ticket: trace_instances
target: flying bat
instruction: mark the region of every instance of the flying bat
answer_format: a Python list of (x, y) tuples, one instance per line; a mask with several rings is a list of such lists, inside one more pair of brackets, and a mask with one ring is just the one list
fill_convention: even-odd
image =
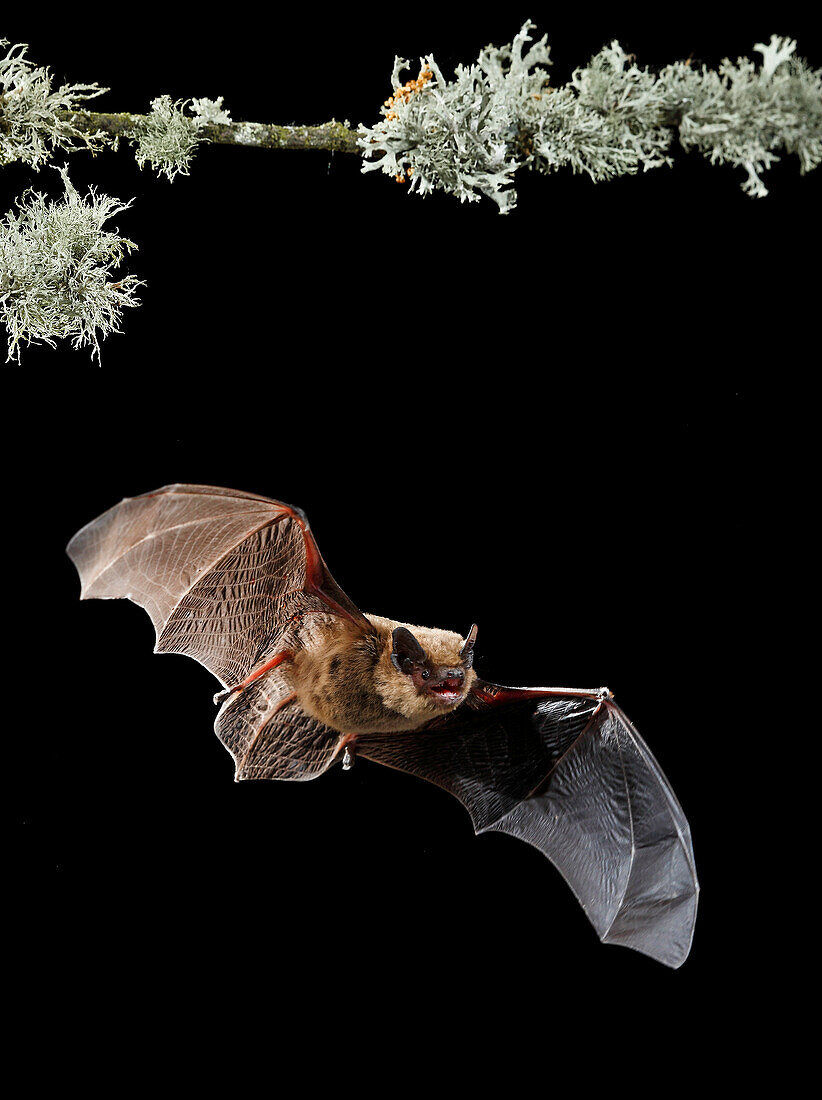
[(346, 770), (358, 756), (421, 777), (451, 792), (468, 808), (476, 833), (496, 831), (519, 837), (545, 854), (567, 881), (602, 941), (631, 947), (671, 967), (681, 966), (690, 951), (699, 893), (689, 824), (659, 765), (608, 689), (504, 687), (480, 678), (473, 666), (476, 624), (466, 636), (362, 613), (333, 579), (302, 510), (262, 496), (215, 487), (179, 484), (124, 500), (80, 530), (66, 548), (81, 578), (81, 598), (128, 598), (147, 610), (157, 633), (155, 651), (187, 654), (206, 666), (222, 684), (214, 730), (236, 761), (235, 779), (313, 780), (339, 762)]

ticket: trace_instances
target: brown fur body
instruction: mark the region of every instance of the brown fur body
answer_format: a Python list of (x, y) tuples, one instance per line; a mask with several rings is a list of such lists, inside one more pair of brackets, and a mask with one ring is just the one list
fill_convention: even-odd
[(334, 729), (353, 737), (358, 734), (412, 730), (461, 704), (477, 676), (472, 669), (467, 669), (460, 700), (449, 705), (417, 689), (411, 678), (397, 670), (391, 659), (393, 629), (406, 626), (423, 647), (431, 667), (460, 666), (460, 652), (465, 640), (455, 632), (415, 626), (367, 614), (373, 630), (366, 634), (342, 618), (329, 619), (314, 635), (309, 645), (295, 654), (291, 669), (292, 688), (304, 712)]

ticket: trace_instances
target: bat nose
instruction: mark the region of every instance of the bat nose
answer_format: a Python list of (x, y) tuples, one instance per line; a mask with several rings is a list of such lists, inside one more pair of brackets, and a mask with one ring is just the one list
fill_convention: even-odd
[(460, 681), (464, 680), (465, 674), (464, 670), (461, 668), (447, 668), (442, 670), (442, 679), (446, 679), (450, 680), (455, 679)]

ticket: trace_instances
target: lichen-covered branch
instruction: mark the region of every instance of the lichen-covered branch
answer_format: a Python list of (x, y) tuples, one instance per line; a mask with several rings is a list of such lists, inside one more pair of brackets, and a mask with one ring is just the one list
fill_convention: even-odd
[[(514, 176), (523, 167), (546, 174), (565, 167), (599, 181), (673, 164), (673, 144), (744, 170), (743, 190), (756, 198), (767, 194), (762, 174), (783, 154), (796, 155), (802, 174), (822, 163), (822, 72), (795, 55), (796, 42), (775, 36), (754, 46), (762, 61), (725, 59), (715, 71), (679, 60), (655, 72), (641, 66), (614, 41), (577, 69), (565, 85), (553, 86), (549, 78), (550, 52), (546, 36), (534, 42), (530, 20), (508, 46), (487, 46), (472, 65), (459, 65), (449, 81), (431, 55), (421, 59), (419, 76), (402, 81), (409, 63), (396, 57), (389, 98), (384, 101), (380, 119), (370, 127), (332, 121), (310, 127), (233, 121), (219, 99), (172, 100), (167, 94), (156, 97), (145, 114), (89, 111), (84, 102), (107, 91), (96, 84), (52, 85), (49, 71), (30, 62), (19, 44), (0, 57), (0, 165), (19, 160), (38, 170), (56, 151), (130, 144), (138, 162), (171, 180), (188, 174), (196, 149), (204, 142), (262, 148), (357, 153), (364, 172), (380, 170), (423, 196), (439, 189), (468, 202), (488, 196), (504, 214), (516, 206)], [(99, 338), (117, 329), (122, 308), (136, 304), (137, 277), (110, 274), (132, 244), (103, 228), (103, 222), (130, 204), (92, 192), (82, 200), (61, 168), (66, 196), (56, 204), (31, 191), (0, 223), (0, 315), (9, 332), (9, 355), (19, 358), (20, 344), (69, 337), (77, 347), (90, 345), (99, 359)]]
[[(102, 112), (87, 110), (83, 102), (109, 91), (96, 84), (63, 85), (54, 91), (50, 71), (27, 60), (25, 45), (13, 45), (0, 60), (0, 165), (20, 160), (38, 170), (57, 150), (72, 151), (82, 146), (95, 150), (107, 144), (116, 147), (123, 139), (133, 145), (139, 166), (147, 165), (170, 180), (187, 173), (195, 150), (203, 142), (271, 148), (358, 152), (357, 135), (347, 124), (334, 121), (315, 126), (294, 126), (232, 121), (221, 100), (199, 99), (173, 102), (167, 94), (153, 99), (149, 114)], [(0, 39), (0, 51), (10, 43)]]
[(396, 93), (383, 105), (381, 121), (359, 132), (365, 171), (378, 169), (424, 195), (439, 188), (470, 202), (487, 195), (504, 214), (515, 207), (514, 173), (524, 167), (547, 173), (565, 166), (598, 181), (674, 163), (670, 151), (676, 137), (684, 150), (696, 149), (714, 163), (726, 163), (746, 169), (743, 189), (753, 197), (768, 194), (761, 175), (784, 152), (798, 156), (802, 174), (822, 162), (822, 74), (794, 55), (796, 42), (775, 36), (753, 48), (763, 57), (760, 66), (746, 58), (723, 61), (717, 72), (678, 61), (655, 72), (640, 67), (615, 41), (603, 49), (564, 86), (553, 87), (546, 67), (551, 64), (546, 36), (529, 46), (533, 24), (527, 22), (509, 46), (485, 48), (474, 65), (457, 67), (454, 80), (446, 79), (431, 55), (420, 59), (420, 78), (400, 84), (409, 63), (397, 57), (392, 78)]
[(448, 81), (431, 55), (422, 59), (418, 78), (401, 81), (409, 63), (396, 57), (392, 79), (393, 94), (384, 102), (381, 119), (371, 128), (332, 121), (313, 127), (232, 121), (220, 100), (197, 99), (173, 102), (167, 94), (153, 99), (148, 115), (89, 111), (81, 102), (103, 92), (97, 85), (66, 85), (52, 92), (50, 73), (25, 59), (25, 47), (15, 46), (0, 63), (0, 164), (21, 158), (36, 168), (55, 150), (129, 141), (140, 163), (171, 179), (188, 173), (195, 150), (203, 141), (271, 149), (310, 149), (360, 154), (364, 171), (379, 169), (423, 195), (441, 189), (467, 202), (490, 196), (504, 214), (515, 207), (514, 175), (521, 167), (548, 173), (564, 166), (598, 181), (672, 164), (672, 144), (698, 151), (713, 163), (726, 163), (745, 169), (744, 191), (758, 197), (768, 194), (762, 176), (783, 151), (797, 156), (803, 174), (822, 162), (822, 73), (795, 56), (796, 42), (775, 36), (754, 46), (762, 61), (724, 59), (716, 72), (681, 60), (654, 72), (642, 67), (614, 41), (579, 68), (565, 85), (553, 86), (549, 79), (550, 50), (545, 36), (534, 42), (528, 20), (508, 46), (487, 46), (471, 66), (459, 65)]
[[(223, 145), (241, 145), (266, 149), (315, 150), (352, 153), (360, 153), (356, 130), (350, 128), (344, 123), (332, 120), (318, 125), (292, 126), (253, 122), (205, 123), (198, 132), (203, 140)], [(61, 116), (81, 133), (102, 132), (116, 138), (130, 137), (150, 117), (146, 115), (119, 113), (121, 114), (78, 110), (62, 112)]]

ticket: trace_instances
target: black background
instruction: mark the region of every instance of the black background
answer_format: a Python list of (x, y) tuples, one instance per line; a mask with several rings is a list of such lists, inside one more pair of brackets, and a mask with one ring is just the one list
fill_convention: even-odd
[[(136, 201), (116, 226), (140, 246), (125, 267), (148, 282), (96, 366), (85, 352), (32, 347), (3, 371), (7, 581), (6, 789), (13, 817), (8, 872), (17, 927), (11, 952), (22, 1028), (95, 1081), (109, 1071), (150, 1078), (168, 1052), (181, 1082), (227, 1061), (241, 1086), (253, 1066), (316, 1074), (325, 1061), (368, 1083), (378, 1048), (389, 1055), (386, 1083), (428, 1073), (442, 1056), (452, 1083), (503, 1068), (514, 1086), (579, 1043), (604, 1055), (581, 1063), (586, 1075), (610, 1071), (620, 1050), (641, 1077), (653, 1050), (681, 1065), (685, 1049), (737, 1058), (730, 1020), (758, 1029), (770, 1016), (761, 985), (782, 967), (790, 863), (770, 858), (775, 728), (751, 720), (749, 697), (788, 640), (769, 625), (795, 580), (775, 539), (799, 461), (786, 422), (803, 403), (817, 308), (801, 261), (818, 252), (819, 180), (787, 160), (768, 173), (769, 198), (755, 202), (740, 192), (741, 173), (677, 153), (676, 167), (598, 185), (569, 174), (518, 179), (519, 207), (503, 218), (490, 201), (466, 205), (439, 194), (423, 200), (346, 156), (206, 146), (173, 185), (140, 171), (127, 151), (70, 157), (72, 182)], [(152, 654), (153, 630), (142, 610), (125, 602), (81, 602), (64, 546), (75, 530), (120, 499), (179, 480), (259, 491), (303, 507), (337, 581), (364, 610), (461, 631), (479, 623), (478, 670), (497, 683), (610, 686), (664, 767), (691, 822), (703, 894), (691, 958), (675, 973), (631, 951), (602, 947), (564, 883), (540, 854), (506, 836), (474, 837), (466, 811), (440, 790), (365, 762), (307, 784), (233, 784), (233, 763), (212, 733), (214, 679), (192, 660)], [(822, 54), (797, 4), (764, 21), (746, 5), (690, 7), (687, 18), (635, 6), (590, 5), (546, 13), (519, 5), (481, 14), (360, 8), (268, 14), (241, 3), (209, 17), (150, 6), (122, 15), (96, 4), (37, 23), (6, 12), (0, 30), (65, 81), (96, 80), (112, 88), (99, 108), (145, 110), (154, 95), (223, 97), (235, 120), (373, 122), (389, 89), (393, 57), (433, 53), (446, 75), (489, 42), (509, 42), (527, 16), (550, 36), (556, 84), (614, 37), (651, 67), (691, 54), (712, 66), (782, 32), (818, 67)], [(29, 184), (59, 194), (57, 173), (11, 165), (1, 175), (3, 210)]]

